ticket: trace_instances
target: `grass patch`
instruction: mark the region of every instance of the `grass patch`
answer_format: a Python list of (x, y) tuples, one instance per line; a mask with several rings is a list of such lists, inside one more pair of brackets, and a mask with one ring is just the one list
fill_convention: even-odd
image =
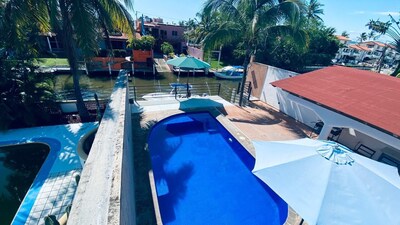
[(64, 66), (69, 66), (69, 64), (66, 58), (37, 58), (36, 61), (35, 65), (42, 67), (47, 67)]
[(210, 62), (211, 68), (212, 69), (216, 69), (214, 70), (218, 69), (222, 69), (220, 68), (227, 66), (226, 63), (225, 63), (222, 61), (219, 62), (219, 65), (218, 63), (218, 59), (211, 58), (211, 64)]

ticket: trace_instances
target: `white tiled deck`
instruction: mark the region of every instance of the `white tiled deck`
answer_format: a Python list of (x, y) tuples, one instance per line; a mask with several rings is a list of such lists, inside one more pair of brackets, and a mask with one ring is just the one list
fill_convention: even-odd
[(37, 197), (33, 207), (27, 221), (26, 221), (25, 225), (36, 225), (44, 223), (43, 218), (48, 215), (53, 215), (59, 218), (66, 212), (66, 208), (71, 204), (74, 196), (77, 185), (76, 182), (75, 177), (81, 173), (81, 169), (69, 170), (71, 171), (53, 173), (49, 175), (42, 187)]

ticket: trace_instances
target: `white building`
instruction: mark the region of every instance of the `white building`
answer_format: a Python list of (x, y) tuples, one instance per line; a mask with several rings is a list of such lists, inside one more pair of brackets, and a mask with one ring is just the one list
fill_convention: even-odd
[(388, 76), (382, 76), (373, 72), (338, 66), (330, 67), (299, 75), (289, 71), (253, 62), (249, 69), (249, 74), (257, 74), (258, 76), (248, 76), (248, 81), (252, 82), (252, 96), (258, 98), (302, 123), (314, 128), (319, 139), (328, 139), (336, 141), (365, 156), (400, 168), (400, 115), (398, 111), (400, 107), (400, 79)]
[(342, 45), (335, 57), (337, 62), (350, 63), (356, 64), (361, 62), (365, 62), (370, 63), (373, 67), (378, 62), (384, 52), (385, 55), (384, 64), (388, 66), (395, 66), (400, 60), (400, 53), (396, 51), (395, 46), (376, 41), (369, 41), (363, 42), (356, 44), (350, 44), (350, 41), (346, 39), (342, 36), (336, 36)]
[(339, 35), (336, 35), (336, 36), (340, 43), (341, 44), (345, 46), (348, 46), (349, 42), (350, 44), (351, 39), (347, 37)]

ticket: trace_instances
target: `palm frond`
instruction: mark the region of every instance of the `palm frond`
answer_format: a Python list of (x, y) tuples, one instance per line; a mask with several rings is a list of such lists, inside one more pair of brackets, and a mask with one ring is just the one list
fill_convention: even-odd
[(49, 16), (51, 26), (55, 32), (59, 32), (61, 28), (60, 20), (59, 18), (61, 17), (59, 9), (58, 0), (48, 0), (47, 3), (47, 9)]
[(103, 9), (102, 13), (102, 17), (107, 18), (107, 20), (113, 21), (112, 22), (112, 24), (122, 32), (133, 34), (134, 32), (134, 21), (130, 14), (124, 5), (118, 0), (98, 0), (101, 5)]
[(214, 49), (224, 44), (231, 42), (235, 40), (240, 39), (241, 33), (241, 29), (237, 27), (232, 23), (228, 22), (224, 22), (226, 23), (222, 23), (220, 27), (216, 30), (206, 35), (203, 41), (204, 48), (205, 50)]
[(133, 0), (123, 0), (123, 2), (125, 5), (127, 9), (133, 9)]
[(266, 31), (268, 35), (277, 36), (284, 36), (291, 37), (295, 43), (299, 46), (305, 47), (308, 45), (309, 39), (307, 32), (291, 25), (279, 25), (271, 27)]
[(208, 0), (205, 4), (204, 9), (203, 7), (203, 12), (210, 15), (211, 14), (216, 11), (218, 11), (222, 13), (228, 17), (227, 19), (230, 20), (234, 20), (240, 22), (241, 24), (245, 24), (243, 20), (243, 14), (238, 10), (237, 5), (240, 0)]
[(98, 30), (96, 26), (95, 16), (95, 10), (92, 4), (92, 1), (88, 0), (70, 0), (70, 19), (76, 39), (77, 46), (81, 49), (85, 56), (93, 55), (93, 52), (97, 51), (97, 32)]

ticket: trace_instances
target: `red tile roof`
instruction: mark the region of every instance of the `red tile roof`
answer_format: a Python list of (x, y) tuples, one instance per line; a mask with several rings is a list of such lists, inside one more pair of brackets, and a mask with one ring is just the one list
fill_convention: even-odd
[(367, 124), (378, 129), (395, 136), (400, 137), (400, 79), (372, 72), (345, 67), (337, 66), (333, 66), (285, 79), (273, 82), (271, 84), (293, 94), (301, 97), (310, 101), (315, 102), (325, 107)]
[(385, 46), (385, 44), (377, 41), (365, 41), (367, 42), (362, 42), (362, 44), (370, 44), (377, 45), (383, 47)]
[(344, 36), (338, 35), (336, 35), (337, 39), (340, 40), (347, 41), (351, 40), (351, 39)]
[(397, 51), (397, 50), (396, 46), (395, 46), (391, 44), (387, 44), (388, 47), (392, 49)]
[(358, 45), (352, 44), (354, 45), (349, 45), (349, 47), (357, 50), (366, 51), (371, 51), (371, 49), (369, 49), (369, 48), (365, 46)]

